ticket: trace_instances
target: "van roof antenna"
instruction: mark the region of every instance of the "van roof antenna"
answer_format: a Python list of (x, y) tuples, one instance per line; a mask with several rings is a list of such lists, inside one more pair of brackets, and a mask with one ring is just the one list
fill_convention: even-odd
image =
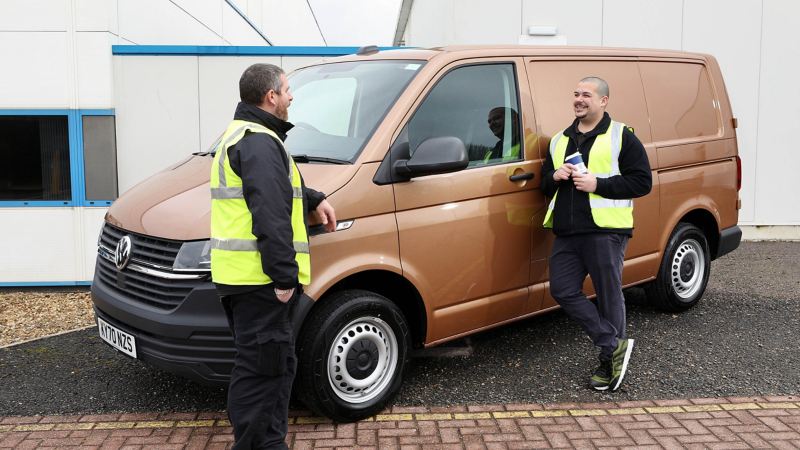
[(357, 55), (364, 56), (371, 55), (379, 52), (379, 50), (378, 46), (374, 45), (369, 45), (367, 46), (363, 46), (358, 49), (356, 53)]

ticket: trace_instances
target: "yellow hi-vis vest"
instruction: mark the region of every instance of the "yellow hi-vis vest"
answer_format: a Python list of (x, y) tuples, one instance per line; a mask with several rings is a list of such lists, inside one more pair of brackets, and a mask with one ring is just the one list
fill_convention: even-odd
[[(622, 135), (625, 123), (612, 121), (606, 132), (597, 136), (590, 150), (588, 170), (598, 178), (607, 178), (621, 173), (619, 169), (619, 156), (622, 144)], [(633, 228), (633, 201), (629, 199), (608, 199), (594, 193), (589, 193), (589, 202), (594, 223), (600, 228)], [(565, 155), (569, 139), (562, 131), (551, 139), (550, 146), (550, 154), (553, 162), (553, 166), (557, 169), (564, 164)], [(544, 221), (544, 228), (553, 228), (553, 212), (558, 192), (557, 190), (548, 206)]]
[[(232, 285), (262, 285), (272, 283), (271, 278), (264, 273), (256, 236), (252, 234), (252, 215), (246, 204), (243, 194), (242, 180), (232, 169), (227, 155), (228, 149), (242, 139), (247, 131), (268, 134), (281, 144), (281, 148), (286, 151), (282, 142), (273, 131), (261, 125), (249, 121), (233, 120), (230, 124), (217, 145), (210, 178), (211, 198), (211, 266), (212, 280), (217, 283)], [(308, 240), (304, 219), (303, 194), (300, 174), (290, 154), (286, 152), (290, 165), (288, 176), (293, 189), (291, 220), (293, 232), (293, 244), (299, 271), (298, 276), (299, 284), (310, 285), (310, 258)]]

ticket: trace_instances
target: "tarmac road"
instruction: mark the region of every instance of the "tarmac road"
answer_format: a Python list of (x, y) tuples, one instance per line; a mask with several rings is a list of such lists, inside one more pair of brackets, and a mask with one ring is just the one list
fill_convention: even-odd
[[(578, 327), (559, 311), (472, 336), (469, 340), (470, 347), (458, 352), (467, 356), (436, 357), (424, 352), (411, 360), (405, 383), (394, 404), (424, 406), (475, 404), (582, 402), (762, 395), (792, 395), (800, 392), (800, 243), (743, 243), (738, 250), (712, 263), (712, 279), (702, 300), (695, 308), (680, 314), (663, 313), (648, 307), (640, 289), (628, 290), (629, 337), (637, 339), (630, 371), (622, 390), (612, 394), (600, 394), (586, 388), (587, 377), (596, 364), (594, 348)], [(19, 415), (125, 412), (194, 411), (219, 411), (225, 409), (225, 389), (202, 386), (151, 368), (115, 352), (98, 338), (96, 328), (92, 328), (0, 350), (0, 416)]]

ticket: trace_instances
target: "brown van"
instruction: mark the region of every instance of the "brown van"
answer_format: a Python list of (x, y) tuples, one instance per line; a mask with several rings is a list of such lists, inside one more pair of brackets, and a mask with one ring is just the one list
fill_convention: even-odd
[[(571, 94), (578, 80), (589, 75), (602, 77), (611, 85), (610, 115), (634, 128), (647, 151), (653, 173), (653, 192), (635, 201), (635, 232), (626, 252), (624, 285), (645, 284), (649, 300), (668, 311), (685, 310), (699, 301), (709, 280), (710, 261), (737, 248), (742, 234), (737, 226), (741, 169), (732, 112), (718, 64), (712, 56), (671, 51), (508, 46), (396, 50), (337, 58), (297, 70), (289, 76), (294, 96), (289, 118), (295, 125), (286, 142), (309, 186), (327, 193), (340, 219), (335, 233), (324, 234), (312, 226), (312, 283), (293, 310), (299, 364), (295, 393), (314, 411), (344, 422), (377, 413), (398, 392), (410, 348), (430, 346), (557, 308), (548, 291), (548, 257), (553, 236), (541, 226), (548, 201), (539, 189), (540, 172), (550, 138), (572, 122)], [(139, 184), (117, 200), (109, 210), (101, 236), (92, 293), (101, 337), (116, 349), (155, 366), (200, 381), (225, 383), (232, 367), (233, 343), (209, 273), (209, 176), (212, 153), (198, 153)]]

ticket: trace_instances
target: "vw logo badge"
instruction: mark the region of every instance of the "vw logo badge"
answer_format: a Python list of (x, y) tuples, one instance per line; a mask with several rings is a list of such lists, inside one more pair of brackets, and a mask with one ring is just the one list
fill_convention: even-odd
[(119, 270), (123, 270), (128, 264), (130, 259), (132, 246), (130, 237), (126, 235), (120, 239), (116, 246), (114, 257), (114, 261), (116, 266)]

